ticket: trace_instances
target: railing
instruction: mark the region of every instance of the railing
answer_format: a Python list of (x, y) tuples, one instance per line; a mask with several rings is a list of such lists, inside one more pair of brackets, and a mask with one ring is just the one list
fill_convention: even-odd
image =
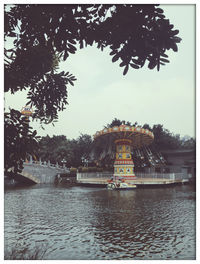
[(162, 179), (179, 180), (188, 179), (190, 178), (190, 174), (182, 173), (136, 173), (136, 177), (139, 178), (145, 178)]
[[(183, 179), (187, 180), (191, 178), (191, 174), (179, 173), (136, 173), (136, 178), (139, 179), (145, 179), (149, 178), (154, 179), (166, 179), (175, 181), (176, 180), (183, 180)], [(107, 172), (109, 173), (77, 173), (77, 180), (83, 179), (98, 178), (103, 178), (108, 179), (113, 176), (113, 173)]]
[(175, 180), (181, 180), (179, 179), (184, 180), (188, 180), (192, 178), (192, 174), (182, 173), (175, 173)]
[(114, 174), (109, 172), (102, 173), (96, 172), (98, 173), (81, 173), (77, 172), (77, 180), (83, 179), (98, 178), (103, 178), (108, 179)]
[(139, 178), (145, 178), (160, 179), (174, 179), (174, 173), (136, 173), (136, 177)]
[(25, 162), (24, 160), (24, 164), (29, 165), (35, 165), (39, 166), (37, 165), (44, 167), (49, 167), (54, 169), (58, 169), (66, 171), (69, 171), (69, 169), (63, 165), (63, 166), (58, 165), (60, 164), (52, 164), (48, 161), (49, 162), (43, 161), (37, 161), (29, 160), (31, 161), (26, 162), (28, 161)]

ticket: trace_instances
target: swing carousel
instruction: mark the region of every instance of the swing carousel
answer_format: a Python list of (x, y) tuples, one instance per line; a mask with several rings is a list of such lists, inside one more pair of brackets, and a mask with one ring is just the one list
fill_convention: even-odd
[(27, 105), (21, 109), (21, 114), (26, 117), (26, 120), (29, 121), (29, 117), (32, 116), (33, 112), (32, 108), (27, 106)]
[(154, 136), (152, 132), (144, 128), (125, 125), (121, 125), (103, 129), (103, 130), (95, 132), (97, 133), (94, 136), (94, 142), (102, 146), (107, 147), (108, 151), (104, 150), (104, 152), (100, 154), (100, 159), (106, 152), (110, 153), (111, 146), (115, 145), (114, 175), (113, 173), (114, 180), (121, 180), (125, 181), (132, 180), (136, 179), (135, 170), (135, 165), (138, 167), (144, 167), (148, 165), (155, 166), (158, 164), (165, 162), (163, 158), (160, 153), (152, 153), (151, 149), (148, 146), (154, 141)]
[[(22, 107), (21, 111), (20, 111), (23, 116), (25, 116), (27, 124), (29, 122), (29, 118), (33, 115), (33, 111), (31, 107), (28, 107), (27, 105), (24, 107)], [(36, 161), (37, 161), (37, 159), (35, 155), (33, 155), (33, 158), (32, 155), (29, 154), (29, 155), (30, 156), (26, 158), (25, 162), (28, 163), (28, 158), (30, 159), (31, 164), (32, 162), (32, 158)]]

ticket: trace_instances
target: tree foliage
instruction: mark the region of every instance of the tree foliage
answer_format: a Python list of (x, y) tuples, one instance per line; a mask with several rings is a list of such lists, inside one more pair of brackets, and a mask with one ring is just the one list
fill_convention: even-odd
[[(115, 145), (111, 146), (110, 150), (109, 138), (102, 138), (100, 146), (94, 141), (93, 141), (91, 136), (86, 134), (81, 134), (77, 139), (73, 139), (69, 140), (63, 135), (50, 137), (48, 136), (41, 138), (39, 142), (39, 149), (36, 156), (40, 157), (44, 162), (50, 160), (54, 165), (57, 161), (62, 166), (62, 159), (66, 160), (66, 167), (75, 167), (77, 168), (84, 165), (82, 159), (83, 158), (90, 160), (90, 164), (96, 162), (103, 167), (107, 167), (109, 164), (112, 167), (115, 157), (114, 152), (115, 154)], [(180, 150), (191, 149), (195, 150), (195, 139), (189, 137), (185, 138), (181, 138), (180, 135), (175, 135), (168, 130), (164, 128), (162, 124), (153, 125), (152, 128), (149, 124), (145, 124), (140, 127), (151, 130), (154, 134), (155, 138), (150, 148), (154, 152), (161, 152), (167, 150)], [(128, 125), (132, 125), (130, 121), (126, 121), (115, 118), (111, 121), (110, 125), (108, 124), (104, 127), (118, 126), (124, 124)], [(138, 157), (134, 157), (135, 163)], [(101, 156), (104, 151), (103, 159)], [(137, 126), (137, 122), (135, 122), (135, 126)]]
[(117, 126), (124, 125), (131, 126), (135, 126), (139, 123), (136, 122), (133, 124), (129, 121), (122, 120), (115, 118), (110, 122), (112, 123), (108, 123), (105, 127), (105, 128)]
[(162, 125), (160, 124), (153, 125), (152, 127), (148, 124), (146, 123), (143, 125), (138, 124), (138, 122), (132, 123), (129, 121), (122, 120), (115, 118), (111, 121), (112, 122), (108, 124), (104, 127), (110, 127), (123, 125), (134, 126), (142, 127), (143, 128), (153, 132), (154, 136), (154, 140), (152, 144), (152, 147), (160, 151), (162, 150), (183, 149), (193, 149), (195, 148), (196, 140), (191, 137), (182, 140), (179, 134), (175, 134), (171, 132)]
[[(48, 121), (57, 118), (55, 109), (62, 110), (67, 102), (67, 89), (61, 88), (69, 84), (73, 85), (75, 78), (72, 74), (62, 72), (60, 73), (55, 73), (55, 68), (59, 60), (66, 60), (70, 53), (74, 55), (78, 46), (81, 48), (95, 44), (102, 50), (106, 47), (112, 49), (110, 53), (113, 62), (120, 60), (120, 66), (124, 68), (123, 73), (126, 74), (129, 68), (138, 69), (142, 67), (147, 63), (150, 70), (156, 67), (159, 71), (160, 66), (168, 62), (167, 58), (166, 51), (171, 49), (177, 51), (177, 44), (181, 40), (177, 35), (179, 30), (172, 30), (174, 26), (166, 19), (162, 9), (155, 5), (129, 5), (125, 4), (119, 5), (104, 5), (100, 4), (80, 5), (54, 5), (32, 4), (22, 5), (18, 4), (10, 8), (10, 10), (5, 12), (5, 38), (10, 37), (14, 38), (14, 48), (9, 50), (5, 50), (6, 59), (5, 70), (5, 91), (15, 92), (27, 88), (31, 89), (28, 96), (30, 100), (28, 103), (36, 108), (36, 116), (41, 117), (43, 121)], [(60, 87), (62, 94), (63, 101), (62, 102), (56, 87)], [(50, 108), (53, 103), (54, 107)]]
[(39, 157), (43, 160), (47, 161), (50, 160), (52, 164), (58, 162), (61, 166), (64, 159), (66, 162), (67, 167), (77, 167), (81, 165), (83, 165), (82, 162), (82, 158), (89, 159), (90, 151), (91, 153), (92, 140), (91, 136), (90, 136), (86, 134), (81, 134), (77, 139), (73, 139), (71, 140), (67, 139), (64, 135), (49, 137), (50, 136), (43, 137), (40, 139), (39, 144), (39, 149), (37, 155)]
[(181, 148), (181, 142), (180, 135), (175, 135), (169, 131), (170, 130), (164, 128), (163, 125), (159, 124), (158, 125), (154, 125), (151, 130), (154, 134), (154, 139), (153, 146), (157, 149), (162, 150), (177, 149)]
[(34, 155), (38, 145), (36, 134), (36, 131), (32, 131), (32, 129), (29, 125), (26, 118), (22, 116), (20, 112), (15, 110), (11, 110), (10, 113), (5, 113), (5, 125), (4, 130), (5, 128), (4, 147), (4, 159), (5, 163), (4, 165), (5, 173), (8, 173), (9, 169), (13, 168), (13, 172), (16, 173), (21, 172), (23, 168), (23, 161), (27, 158), (27, 154)]
[[(119, 5), (85, 4), (68, 5), (36, 4), (17, 4), (10, 6), (5, 6), (4, 25), (4, 32), (5, 42), (9, 39), (13, 39), (13, 47), (8, 49), (5, 44), (4, 55), (5, 53), (5, 92), (15, 93), (24, 89), (28, 90), (28, 105), (34, 108), (33, 118), (38, 118), (44, 123), (48, 123), (56, 121), (58, 117), (58, 111), (62, 111), (65, 107), (67, 103), (67, 89), (69, 85), (73, 86), (76, 79), (69, 71), (65, 72), (59, 72), (58, 65), (61, 60), (65, 61), (69, 56), (69, 54), (75, 54), (78, 48), (83, 48), (89, 45), (95, 45), (100, 49), (110, 48), (113, 63), (118, 61), (123, 69), (124, 76), (130, 68), (137, 69), (141, 68), (146, 64), (149, 69), (155, 68), (160, 69), (160, 65), (164, 65), (169, 62), (166, 52), (168, 50), (178, 51), (177, 45), (181, 40), (178, 36), (179, 30), (173, 30), (173, 26), (165, 16), (163, 10), (157, 5), (151, 5), (123, 4)], [(16, 145), (19, 141), (14, 142), (16, 149), (7, 147), (7, 153), (5, 162), (16, 167), (18, 163), (12, 162), (11, 156), (17, 154), (20, 162), (23, 157), (17, 149), (20, 147)], [(5, 127), (5, 132), (11, 140), (12, 138), (9, 127), (9, 122)], [(17, 126), (21, 118), (19, 115), (13, 119), (13, 126)], [(25, 152), (30, 152), (28, 143), (24, 147)], [(13, 115), (11, 112), (7, 118), (12, 119)]]

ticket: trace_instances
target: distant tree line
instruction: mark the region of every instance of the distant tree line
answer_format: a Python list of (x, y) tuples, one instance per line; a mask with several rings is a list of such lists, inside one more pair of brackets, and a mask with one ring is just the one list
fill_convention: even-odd
[(83, 161), (87, 159), (89, 159), (89, 155), (91, 151), (92, 142), (92, 138), (90, 135), (82, 134), (76, 139), (72, 139), (72, 140), (66, 138), (66, 136), (62, 135), (55, 136), (51, 137), (47, 135), (47, 136), (41, 138), (39, 142), (39, 146), (37, 154), (37, 156), (46, 161), (49, 160), (50, 162), (55, 164), (57, 161), (60, 166), (64, 163), (65, 163), (67, 167), (77, 167), (83, 165)]
[[(54, 137), (46, 136), (41, 138), (39, 142), (39, 148), (37, 154), (42, 160), (49, 160), (53, 163), (57, 162), (61, 165), (66, 160), (66, 167), (75, 167), (84, 166), (84, 160), (90, 160), (90, 155), (92, 150), (94, 146), (94, 143), (91, 136), (86, 134), (82, 134), (76, 139), (67, 139), (65, 135), (53, 136)], [(164, 128), (163, 125), (159, 124), (151, 126), (147, 124), (145, 124), (140, 127), (151, 130), (153, 132), (155, 137), (151, 147), (158, 151), (183, 149), (195, 149), (196, 141), (193, 137), (187, 137), (181, 138), (180, 135), (171, 133), (169, 130)], [(136, 122), (133, 125), (131, 122), (122, 120), (122, 121), (116, 118), (110, 123), (104, 127), (109, 127), (118, 126), (122, 124), (133, 126), (141, 126)], [(94, 166), (95, 164), (90, 163), (90, 166)]]
[(193, 138), (188, 136), (181, 138), (180, 134), (175, 134), (171, 132), (167, 129), (162, 126), (164, 125), (158, 124), (152, 126), (152, 128), (149, 124), (145, 123), (144, 125), (140, 125), (138, 122), (132, 123), (130, 121), (120, 120), (116, 118), (114, 119), (113, 119), (111, 123), (106, 125), (105, 127), (112, 127), (122, 125), (122, 124), (130, 126), (137, 126), (152, 131), (154, 135), (154, 141), (152, 144), (152, 146), (159, 150), (159, 151), (177, 149), (194, 149), (196, 145), (196, 140)]

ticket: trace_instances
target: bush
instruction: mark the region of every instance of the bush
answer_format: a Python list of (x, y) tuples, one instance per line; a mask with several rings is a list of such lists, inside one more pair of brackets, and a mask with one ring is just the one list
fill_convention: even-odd
[(79, 167), (78, 170), (80, 172), (86, 173), (91, 172), (102, 172), (103, 170), (103, 168), (97, 167)]
[(70, 168), (70, 173), (76, 173), (77, 172), (77, 168)]
[(34, 246), (36, 247), (32, 249), (28, 248), (21, 248), (20, 245), (16, 245), (16, 247), (14, 247), (10, 250), (5, 250), (4, 256), (4, 260), (41, 260), (45, 259), (45, 255), (47, 251), (48, 248), (47, 245), (38, 246)]

